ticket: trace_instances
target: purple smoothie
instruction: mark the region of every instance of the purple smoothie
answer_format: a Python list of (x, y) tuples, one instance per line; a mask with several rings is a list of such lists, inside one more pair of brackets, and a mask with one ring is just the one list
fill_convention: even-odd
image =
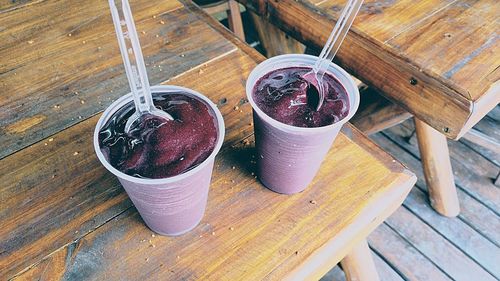
[(214, 149), (217, 142), (217, 127), (215, 115), (206, 103), (185, 93), (158, 93), (153, 96), (155, 106), (169, 113), (175, 120), (166, 120), (150, 115), (142, 115), (138, 126), (133, 127), (129, 133), (124, 132), (125, 125), (128, 119), (135, 111), (133, 103), (128, 104), (120, 109), (104, 124), (99, 133), (99, 143), (102, 152), (111, 165), (122, 172), (135, 177), (156, 179), (171, 177), (186, 172), (206, 160)]
[(265, 113), (272, 118), (286, 124), (298, 127), (321, 127), (330, 125), (339, 121), (347, 116), (349, 112), (349, 102), (346, 90), (342, 84), (329, 73), (325, 73), (323, 81), (326, 92), (325, 100), (319, 111), (308, 104), (314, 104), (314, 102), (308, 102), (308, 98), (316, 98), (311, 95), (307, 95), (308, 88), (313, 86), (302, 77), (312, 69), (305, 67), (289, 67), (271, 71), (258, 80), (253, 89), (253, 98), (258, 107)]

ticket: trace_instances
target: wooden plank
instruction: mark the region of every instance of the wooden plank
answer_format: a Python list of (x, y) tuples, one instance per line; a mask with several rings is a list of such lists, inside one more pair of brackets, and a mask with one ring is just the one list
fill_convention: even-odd
[[(395, 171), (391, 172), (373, 157), (342, 134), (337, 140), (326, 163), (314, 181), (313, 187), (296, 196), (283, 196), (269, 191), (261, 186), (249, 173), (252, 149), (245, 145), (225, 150), (217, 160), (207, 211), (201, 224), (191, 232), (181, 237), (151, 237), (152, 232), (141, 222), (134, 208), (129, 210), (77, 241), (74, 247), (70, 245), (53, 254), (38, 265), (49, 268), (65, 269), (65, 276), (82, 273), (81, 269), (85, 268), (84, 274), (94, 279), (113, 279), (124, 274), (134, 279), (154, 275), (184, 279), (198, 278), (220, 280), (222, 275), (230, 279), (259, 279), (274, 271), (278, 265), (286, 270), (295, 266), (356, 217), (358, 207), (364, 206), (376, 194), (381, 194), (382, 190), (391, 190), (390, 183), (397, 179), (408, 179)], [(356, 163), (356, 170), (366, 171), (362, 177), (353, 177), (344, 171), (344, 166), (352, 171), (352, 165), (344, 165), (363, 155)], [(19, 278), (34, 277), (34, 272), (43, 273), (37, 264)], [(352, 196), (361, 196), (364, 200), (344, 200)], [(333, 177), (337, 180), (335, 185), (327, 185)], [(355, 181), (358, 188), (354, 192), (350, 187)], [(68, 260), (55, 257), (70, 255)], [(272, 280), (280, 277), (266, 276)], [(364, 189), (368, 183), (370, 192)], [(325, 188), (313, 188), (315, 184)], [(335, 165), (336, 169), (330, 169), (330, 165)], [(110, 258), (121, 255), (121, 259)], [(234, 164), (239, 169), (231, 169)]]
[[(92, 139), (93, 132), (98, 116), (95, 116), (0, 161), (0, 181), (4, 183), (0, 188), (0, 216), (3, 226), (0, 230), (0, 249), (2, 249), (0, 263), (0, 272), (7, 276), (12, 275), (31, 265), (56, 249), (94, 229), (132, 205), (129, 201), (116, 179), (102, 167), (96, 158), (93, 150)], [(226, 121), (226, 146), (238, 141), (252, 133), (251, 119), (251, 108), (244, 98), (244, 79), (255, 65), (254, 61), (237, 51), (227, 55), (175, 78), (169, 82), (189, 87), (200, 91), (217, 103)], [(235, 79), (217, 79), (228, 74)], [(237, 104), (242, 112), (233, 110)]]
[(413, 213), (402, 207), (386, 220), (386, 223), (399, 234), (407, 240), (417, 249), (431, 260), (445, 272), (454, 280), (498, 280), (468, 257), (442, 236), (437, 233), (429, 226), (416, 217)]
[[(495, 177), (498, 172), (498, 167), (459, 142), (449, 141), (448, 144), (450, 151), (451, 161), (455, 178), (456, 185), (475, 198), (490, 208), (494, 213), (499, 214), (500, 206), (500, 190), (494, 186), (491, 179)], [(405, 125), (407, 131), (413, 131), (413, 126), (412, 122), (406, 122), (399, 126), (388, 129), (383, 133), (393, 138), (400, 145), (409, 151), (418, 158), (420, 154), (417, 147), (409, 144), (402, 139), (397, 137), (396, 132), (403, 129)]]
[(368, 238), (371, 247), (396, 269), (403, 276), (405, 280), (418, 281), (422, 280), (445, 281), (453, 280), (443, 272), (434, 264), (386, 224), (385, 223), (376, 228)]
[[(0, 113), (0, 139), (5, 148), (0, 151), (1, 158), (70, 126), (104, 109), (106, 104), (129, 91), (106, 2), (100, 1), (88, 2), (84, 5), (65, 4), (52, 0), (48, 0), (29, 6), (29, 18), (23, 8), (2, 14), (0, 25), (6, 27), (0, 31), (0, 57), (4, 58), (0, 67), (0, 92), (17, 94), (0, 96), (1, 109)], [(156, 84), (216, 57), (235, 49), (234, 45), (187, 11), (179, 1), (164, 1), (160, 4), (139, 0), (132, 3), (151, 83)], [(68, 18), (58, 16), (62, 13), (72, 15)]]
[(417, 188), (414, 188), (406, 199), (404, 205), (420, 218), (443, 236), (461, 250), (483, 267), (496, 278), (500, 278), (500, 269), (497, 261), (500, 260), (500, 249), (499, 247), (477, 232), (462, 220), (445, 218), (434, 212), (428, 202), (427, 195)]
[[(491, 137), (496, 140), (500, 140), (500, 127), (498, 124), (499, 122), (493, 119), (487, 116), (477, 123), (474, 128), (483, 133)], [(464, 136), (460, 141), (468, 146), (468, 147), (497, 165), (500, 166), (500, 153), (495, 153), (495, 152), (480, 146), (467, 140)]]
[(412, 115), (401, 107), (389, 101), (374, 90), (370, 88), (366, 88), (365, 90), (360, 91), (361, 101), (358, 110), (351, 120), (350, 122), (364, 133), (368, 135), (376, 133), (385, 129), (396, 125), (412, 117)]
[(473, 129), (471, 129), (468, 133), (464, 135), (464, 139), (474, 143), (477, 145), (481, 146), (500, 156), (500, 143), (494, 139), (487, 135), (477, 130)]
[(31, 5), (38, 2), (45, 1), (43, 0), (34, 0), (36, 1), (30, 0), (5, 0), (1, 0), (0, 3), (0, 14), (16, 9)]
[(381, 280), (386, 281), (403, 281), (404, 279), (387, 263), (375, 252), (374, 253), (372, 249), (372, 253), (377, 270)]
[(479, 99), (490, 87), (494, 83), (500, 79), (500, 34), (498, 34), (498, 16), (500, 12), (500, 4), (495, 0), (472, 1), (468, 0), (460, 0), (452, 2), (445, 8), (420, 19), (419, 23), (389, 39), (386, 43), (400, 52), (413, 63), (428, 73), (433, 73), (458, 89), (464, 89), (459, 91), (474, 100)]
[[(499, 38), (496, 18), (500, 10), (500, 6), (497, 1), (471, 1), (467, 0), (457, 1), (423, 1), (416, 3), (409, 1), (402, 0), (381, 3), (377, 1), (371, 1), (365, 2), (355, 25), (368, 37), (388, 47), (392, 51), (416, 66), (422, 71), (441, 80), (444, 84), (456, 89), (459, 94), (474, 101), (471, 115), (458, 134), (457, 138), (463, 135), (500, 101), (500, 73)], [(330, 14), (338, 18), (339, 4), (343, 6), (342, 1), (334, 0), (321, 2), (320, 6)]]
[[(375, 88), (391, 100), (413, 114), (450, 138), (455, 139), (459, 137), (465, 124), (469, 120), (473, 110), (473, 101), (466, 98), (467, 94), (462, 94), (454, 86), (443, 83), (443, 79), (431, 75), (415, 65), (410, 63), (408, 59), (386, 45), (372, 38), (358, 29), (356, 23), (363, 21), (359, 18), (346, 38), (336, 57), (339, 64), (368, 85)], [(246, 6), (264, 16), (271, 22), (295, 38), (307, 45), (322, 46), (327, 39), (333, 25), (335, 16), (330, 13), (332, 9), (327, 10), (318, 8), (304, 0), (287, 0), (279, 1), (257, 0), (239, 0)], [(431, 1), (426, 1), (431, 7), (435, 4)], [(407, 1), (407, 5), (417, 5), (412, 2)], [(424, 10), (427, 16), (428, 10)]]
[[(500, 227), (500, 221), (498, 215), (464, 191), (459, 187), (457, 191), (462, 210), (458, 218), (464, 222), (497, 246), (500, 246), (500, 234), (498, 230)], [(381, 134), (377, 134), (370, 137), (379, 145), (390, 154), (397, 155), (398, 159), (416, 173), (418, 179), (416, 186), (427, 195), (422, 166), (418, 158), (408, 152), (395, 144), (400, 144), (401, 139), (392, 134), (389, 139)], [(454, 244), (459, 245), (464, 249), (469, 246), (460, 242), (460, 240), (451, 240)], [(435, 222), (429, 220), (425, 220), (425, 216), (422, 218), (430, 225), (439, 230), (439, 226), (434, 227)], [(409, 204), (407, 199), (404, 203), (409, 209), (413, 210), (413, 206)], [(447, 221), (454, 221), (457, 219), (449, 219), (441, 218)], [(415, 196), (415, 193), (410, 192), (409, 196)], [(413, 212), (419, 215), (418, 209)], [(478, 240), (481, 238), (473, 238)]]

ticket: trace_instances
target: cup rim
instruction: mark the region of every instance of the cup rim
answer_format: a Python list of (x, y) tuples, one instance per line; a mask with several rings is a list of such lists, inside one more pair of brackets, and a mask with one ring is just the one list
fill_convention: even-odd
[(128, 102), (133, 101), (132, 93), (129, 93), (121, 97), (106, 108), (100, 117), (95, 127), (93, 139), (94, 149), (98, 158), (104, 167), (120, 179), (122, 179), (139, 184), (152, 185), (166, 184), (176, 182), (188, 177), (200, 171), (212, 161), (221, 149), (225, 135), (225, 128), (222, 114), (214, 103), (210, 99), (198, 92), (191, 89), (179, 86), (169, 85), (156, 85), (151, 87), (151, 93), (180, 92), (186, 92), (204, 101), (213, 111), (217, 120), (218, 130), (218, 137), (216, 145), (210, 155), (202, 162), (195, 167), (181, 174), (166, 178), (155, 179), (141, 178), (135, 177), (124, 173), (115, 168), (109, 163), (100, 149), (99, 138), (98, 138), (100, 129), (105, 123), (109, 117)]
[[(270, 123), (274, 127), (282, 128), (283, 129), (294, 132), (310, 133), (329, 130), (335, 127), (341, 126), (349, 121), (353, 117), (359, 106), (360, 97), (359, 96), (359, 90), (351, 76), (343, 69), (339, 66), (332, 62), (329, 62), (328, 70), (327, 72), (337, 79), (345, 89), (349, 98), (349, 112), (347, 116), (337, 122), (326, 126), (316, 127), (298, 127), (283, 123), (271, 117), (259, 108), (253, 99), (253, 89), (257, 81), (270, 71), (264, 72), (263, 69), (268, 66), (279, 62), (286, 61), (292, 62), (295, 60), (299, 63), (306, 64), (312, 66), (319, 57), (305, 54), (286, 54), (284, 55), (279, 55), (265, 60), (257, 65), (250, 74), (246, 82), (246, 92), (247, 98), (252, 106), (253, 110), (261, 117), (265, 117), (266, 122)], [(354, 91), (349, 91), (341, 80), (346, 80)], [(345, 79), (342, 79), (336, 74), (340, 74)]]

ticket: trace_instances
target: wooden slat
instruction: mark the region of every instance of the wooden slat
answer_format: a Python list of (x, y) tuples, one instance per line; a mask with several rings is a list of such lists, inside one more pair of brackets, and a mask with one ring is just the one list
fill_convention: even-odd
[[(461, 188), (457, 188), (457, 192), (462, 208), (461, 212), (458, 218), (462, 220), (472, 227), (480, 234), (484, 236), (497, 246), (500, 246), (500, 234), (498, 230), (500, 227), (500, 221), (498, 215), (493, 211), (470, 195)], [(407, 148), (407, 146), (403, 146), (404, 139), (397, 134), (392, 133), (397, 127), (392, 129), (385, 131), (390, 139), (377, 135), (373, 135), (372, 139), (376, 141), (384, 150), (393, 155), (397, 155), (398, 159), (416, 173), (418, 179), (416, 186), (422, 191), (426, 192), (425, 184), (422, 167), (419, 159), (397, 145)], [(473, 173), (469, 171), (465, 174), (458, 173), (454, 176), (460, 180), (466, 178)], [(460, 245), (459, 241), (454, 244)], [(413, 196), (413, 192), (408, 196)], [(410, 209), (412, 208), (407, 204)], [(430, 221), (429, 224), (433, 225)]]
[[(78, 238), (120, 213), (131, 205), (119, 184), (110, 173), (106, 172), (95, 156), (92, 143), (93, 131), (98, 115), (10, 156), (0, 161), (0, 181), (4, 183), (0, 188), (0, 216), (3, 226), (0, 230), (0, 248), (5, 250), (1, 253), (0, 270), (8, 276), (16, 273), (68, 242)], [(226, 141), (228, 145), (238, 141), (252, 133), (250, 106), (244, 98), (244, 85), (243, 81), (255, 64), (252, 60), (236, 51), (173, 79), (170, 83), (190, 87), (200, 91), (217, 103), (226, 120)], [(218, 79), (225, 75), (231, 75), (234, 79)], [(243, 112), (233, 110), (236, 104)], [(74, 203), (86, 202), (82, 205)]]
[(381, 255), (395, 268), (401, 273), (405, 280), (418, 281), (423, 280), (444, 281), (448, 281), (452, 280), (434, 264), (425, 257), (410, 244), (392, 229), (384, 223), (377, 228), (368, 238), (371, 247)]
[[(29, 6), (31, 18), (26, 16), (23, 8), (2, 14), (0, 18), (0, 26), (4, 27), (0, 32), (0, 55), (3, 59), (0, 65), (0, 93), (14, 93), (0, 95), (0, 140), (5, 146), (0, 152), (1, 158), (70, 126), (104, 109), (108, 103), (129, 91), (106, 1), (100, 1), (64, 4), (53, 0), (48, 0)], [(163, 1), (159, 4), (148, 1), (137, 0), (131, 3), (145, 56), (151, 84), (156, 84), (236, 48), (186, 9), (178, 1)], [(66, 17), (59, 16), (65, 13)]]
[(31, 0), (19, 0), (15, 1), (9, 0), (1, 0), (0, 3), (0, 14), (16, 9), (30, 5), (31, 5), (38, 2), (45, 1), (43, 0), (35, 0), (37, 1)]
[(465, 134), (463, 138), (479, 146), (481, 146), (489, 150), (493, 153), (499, 156), (500, 156), (500, 142), (499, 142), (491, 137), (477, 130), (473, 129), (472, 129), (466, 134)]
[(496, 245), (480, 234), (462, 220), (458, 219), (450, 219), (442, 217), (432, 210), (431, 206), (428, 204), (427, 195), (415, 187), (405, 201), (404, 205), (420, 218), (436, 230), (448, 240), (474, 260), (497, 278), (500, 278), (500, 269), (497, 261), (500, 260), (500, 248)]
[(377, 270), (381, 280), (386, 281), (402, 281), (404, 280), (394, 269), (375, 252), (374, 253), (372, 249), (372, 253)]
[[(467, 129), (479, 121), (500, 99), (498, 88), (492, 85), (498, 79), (499, 71), (490, 73), (492, 67), (498, 67), (498, 56), (494, 56), (485, 67), (476, 70), (482, 78), (478, 85), (493, 86), (475, 94), (470, 94), (471, 90), (443, 77), (444, 73), (435, 73), (424, 65), (419, 64), (397, 47), (389, 45), (386, 41), (401, 34), (415, 34), (411, 32), (433, 20), (442, 20), (449, 9), (455, 9), (465, 1), (420, 1), (422, 2), (402, 1), (381, 2), (368, 1), (337, 55), (338, 62), (356, 76), (385, 95), (390, 99), (450, 138), (456, 139), (463, 135)], [(300, 41), (317, 47), (323, 45), (330, 31), (334, 21), (344, 3), (340, 0), (320, 1), (321, 10), (306, 1), (285, 0), (281, 1), (255, 0), (240, 0), (247, 6), (256, 11)], [(491, 28), (487, 23), (479, 34), (483, 38), (491, 38)], [(490, 49), (479, 49), (481, 56), (492, 53)], [(437, 34), (445, 34), (447, 31), (430, 29)], [(415, 40), (421, 42), (426, 42), (427, 46), (434, 46), (425, 40)], [(459, 63), (461, 58), (457, 54), (455, 63)], [(494, 10), (487, 15), (495, 15)], [(491, 3), (494, 8), (499, 6)]]
[[(494, 212), (499, 214), (500, 206), (500, 190), (494, 186), (491, 179), (495, 177), (498, 171), (498, 167), (468, 148), (460, 142), (449, 141), (448, 145), (450, 149), (450, 153), (456, 185), (487, 206)], [(385, 133), (395, 139), (397, 143), (409, 151), (414, 155), (419, 157), (419, 152), (417, 147), (409, 144), (405, 141), (395, 135), (396, 131), (406, 129), (404, 130), (413, 131), (413, 126), (412, 122), (406, 122), (401, 126), (388, 129)]]
[(392, 216), (387, 219), (386, 223), (408, 241), (416, 248), (430, 259), (453, 279), (458, 280), (496, 280), (495, 278), (453, 245), (445, 238), (437, 233), (428, 225), (417, 218), (409, 211), (405, 208), (401, 206)]
[[(481, 120), (474, 128), (490, 137), (495, 140), (500, 140), (500, 127), (498, 124), (499, 122), (487, 116)], [(460, 141), (465, 144), (470, 148), (489, 160), (490, 161), (500, 167), (500, 152), (496, 152), (493, 150), (489, 149), (467, 140), (464, 136)]]
[(353, 117), (350, 122), (364, 133), (368, 135), (376, 133), (385, 129), (396, 125), (410, 118), (412, 115), (401, 107), (389, 101), (371, 88), (367, 88), (364, 90), (360, 91), (361, 101), (358, 109), (356, 113)]

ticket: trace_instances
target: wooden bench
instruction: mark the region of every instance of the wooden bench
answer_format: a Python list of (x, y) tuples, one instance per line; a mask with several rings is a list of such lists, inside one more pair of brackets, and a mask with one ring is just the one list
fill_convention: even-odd
[(205, 218), (194, 230), (180, 237), (162, 237), (154, 234), (145, 225), (115, 177), (100, 165), (92, 148), (92, 133), (101, 111), (115, 99), (129, 91), (106, 1), (90, 0), (75, 8), (69, 0), (59, 1), (14, 2), (1, 2), (0, 33), (2, 63), (0, 67), (0, 121), (2, 149), (0, 154), (0, 276), (20, 280), (98, 279), (103, 280), (123, 279), (136, 280), (155, 278), (163, 280), (238, 280), (319, 278), (341, 260), (350, 279), (377, 280), (365, 237), (400, 205), (417, 179), (412, 173), (349, 125), (343, 129), (318, 175), (306, 191), (293, 196), (276, 194), (263, 187), (253, 175), (253, 132), (250, 104), (245, 100), (244, 86), (247, 75), (263, 58), (190, 2), (172, 0), (156, 2), (137, 0), (131, 3), (145, 56), (151, 82), (181, 85), (200, 91), (217, 103), (224, 116), (227, 129), (225, 143), (217, 158)]
[[(440, 213), (447, 216), (456, 216), (460, 211), (449, 156), (446, 137), (457, 140), (500, 102), (500, 37), (498, 27), (499, 2), (494, 0), (464, 1), (382, 1), (365, 1), (351, 30), (336, 56), (337, 62), (355, 76), (413, 115), (428, 188), (432, 205)], [(304, 44), (318, 48), (323, 46), (346, 1), (336, 0), (238, 0)], [(498, 141), (495, 146), (499, 150)]]

